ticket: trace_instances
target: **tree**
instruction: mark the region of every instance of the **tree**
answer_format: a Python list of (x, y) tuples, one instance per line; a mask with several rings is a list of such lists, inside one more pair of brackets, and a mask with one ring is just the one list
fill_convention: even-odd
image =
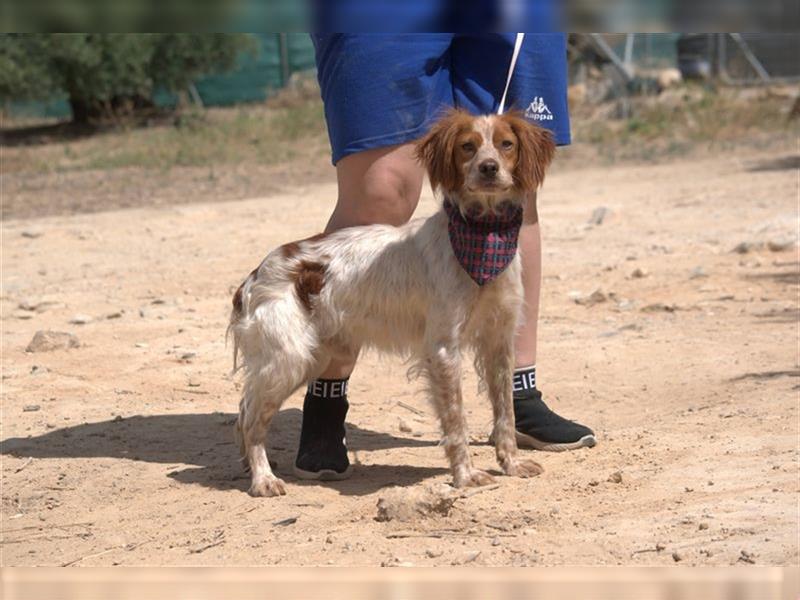
[(255, 48), (250, 37), (242, 34), (3, 34), (0, 38), (0, 100), (46, 100), (58, 95), (68, 95), (74, 122), (83, 123), (99, 120), (153, 106), (152, 96), (155, 89), (161, 87), (174, 92), (185, 90), (192, 81), (203, 74), (232, 69), (240, 53)]

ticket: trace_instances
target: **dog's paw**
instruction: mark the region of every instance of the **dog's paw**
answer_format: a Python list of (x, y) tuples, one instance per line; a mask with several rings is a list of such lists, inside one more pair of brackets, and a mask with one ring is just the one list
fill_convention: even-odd
[(249, 489), (249, 495), (256, 497), (269, 497), (282, 495), (286, 495), (286, 489), (285, 482), (281, 479), (274, 477), (273, 477), (257, 481), (253, 481)]
[(494, 477), (485, 471), (477, 469), (471, 469), (463, 474), (454, 478), (454, 485), (456, 488), (485, 486), (494, 483)]
[(504, 469), (506, 475), (524, 478), (534, 477), (544, 472), (543, 467), (538, 463), (529, 459), (517, 459), (508, 462)]

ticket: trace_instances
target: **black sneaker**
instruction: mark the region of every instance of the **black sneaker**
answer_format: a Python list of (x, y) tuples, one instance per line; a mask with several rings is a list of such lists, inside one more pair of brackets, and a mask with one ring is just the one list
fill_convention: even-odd
[(345, 444), (345, 418), (349, 405), (346, 398), (326, 399), (315, 398), (307, 394), (304, 402), (302, 427), (299, 448), (294, 467), (294, 473), (298, 478), (310, 480), (340, 480), (348, 478), (352, 471), (349, 461)]
[(543, 401), (541, 392), (537, 389), (515, 392), (513, 396), (517, 443), (520, 448), (533, 448), (539, 450), (557, 452), (585, 447), (592, 447), (596, 445), (596, 440), (593, 431), (585, 426), (566, 419), (553, 412)]

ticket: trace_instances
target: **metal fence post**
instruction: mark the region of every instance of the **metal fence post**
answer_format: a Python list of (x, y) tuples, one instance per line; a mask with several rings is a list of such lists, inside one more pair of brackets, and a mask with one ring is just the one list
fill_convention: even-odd
[(290, 75), (289, 52), (288, 47), (288, 37), (286, 33), (279, 33), (278, 35), (279, 55), (281, 79), (281, 88), (287, 85), (289, 81)]

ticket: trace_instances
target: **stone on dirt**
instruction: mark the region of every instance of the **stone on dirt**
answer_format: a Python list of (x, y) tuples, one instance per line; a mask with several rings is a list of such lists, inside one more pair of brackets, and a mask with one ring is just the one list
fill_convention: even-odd
[(750, 564), (755, 564), (755, 555), (747, 550), (741, 550), (740, 555), (737, 561), (744, 562)]
[(596, 304), (602, 303), (608, 301), (608, 297), (601, 289), (596, 289), (588, 295), (572, 296), (575, 303), (584, 306), (590, 307)]
[(733, 252), (741, 254), (745, 254), (750, 252), (756, 249), (757, 245), (753, 243), (749, 242), (741, 242), (735, 246), (732, 251)]
[(451, 563), (451, 565), (462, 565), (470, 563), (475, 561), (481, 554), (481, 550), (473, 550), (467, 552), (463, 555), (455, 559)]
[(59, 305), (59, 302), (54, 301), (27, 299), (22, 301), (18, 304), (18, 308), (27, 311), (40, 313)]
[(775, 252), (780, 252), (788, 250), (792, 248), (795, 244), (795, 240), (771, 240), (767, 242), (767, 247), (770, 251)]
[(431, 484), (424, 486), (402, 487), (394, 487), (387, 490), (378, 500), (376, 520), (382, 522), (394, 520), (404, 522), (435, 516), (448, 516), (454, 504), (459, 497), (453, 489), (445, 484)]
[(588, 221), (588, 224), (593, 225), (601, 225), (604, 221), (610, 214), (611, 210), (604, 206), (601, 206), (594, 209)]
[(709, 277), (708, 275), (702, 266), (697, 266), (690, 271), (689, 278), (690, 280)]
[(667, 312), (676, 312), (677, 306), (673, 304), (667, 304), (660, 302), (655, 303), (642, 307), (641, 311), (646, 313)]
[(62, 332), (50, 330), (38, 330), (26, 348), (26, 352), (43, 352), (56, 350), (60, 349), (75, 348), (80, 346), (77, 336), (67, 332)]

